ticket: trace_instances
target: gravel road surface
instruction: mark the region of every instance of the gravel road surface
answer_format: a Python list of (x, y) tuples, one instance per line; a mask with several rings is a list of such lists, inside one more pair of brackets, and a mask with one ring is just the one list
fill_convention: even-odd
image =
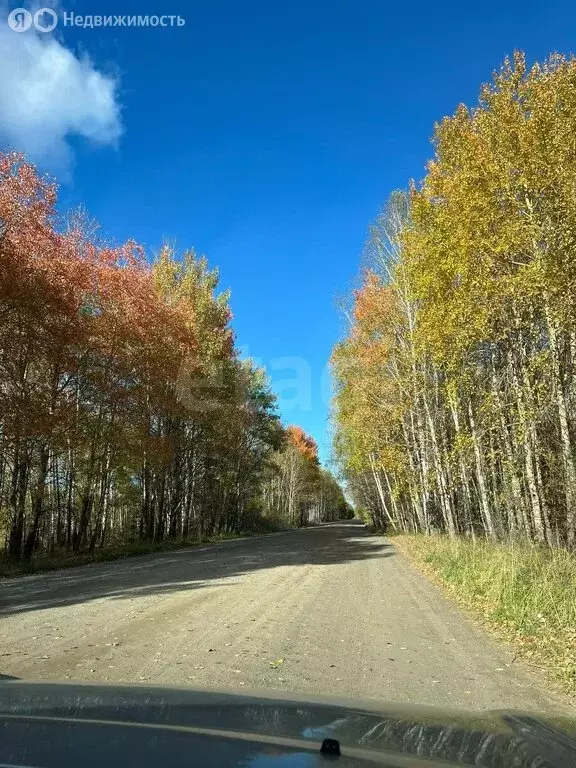
[(406, 562), (387, 540), (371, 535), (355, 520), (302, 530), (95, 565), (0, 582), (0, 675), (26, 679), (136, 682), (241, 689), (273, 689), (315, 695), (355, 697), (473, 709), (510, 708), (576, 712), (572, 702), (556, 692), (531, 668), (514, 659), (512, 652), (491, 640)]

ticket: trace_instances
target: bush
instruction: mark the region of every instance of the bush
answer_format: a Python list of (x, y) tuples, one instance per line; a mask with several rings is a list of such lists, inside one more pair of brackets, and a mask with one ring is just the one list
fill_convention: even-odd
[(523, 655), (539, 658), (571, 687), (576, 689), (576, 556), (563, 549), (548, 549), (525, 543), (504, 544), (486, 541), (451, 540), (443, 536), (420, 536), (399, 536), (394, 540), (408, 555), (432, 571), (455, 596), (498, 630), (514, 641)]

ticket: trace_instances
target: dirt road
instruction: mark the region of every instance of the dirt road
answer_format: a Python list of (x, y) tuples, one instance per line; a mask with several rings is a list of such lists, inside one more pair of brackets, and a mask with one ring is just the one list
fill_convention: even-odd
[(27, 679), (114, 681), (223, 687), (238, 689), (267, 688), (298, 692), (479, 709), (514, 707), (575, 712), (568, 700), (552, 692), (533, 672), (477, 629), (382, 538), (369, 535), (361, 524), (352, 521), (264, 537), (232, 541), (215, 545), (0, 582), (0, 674)]

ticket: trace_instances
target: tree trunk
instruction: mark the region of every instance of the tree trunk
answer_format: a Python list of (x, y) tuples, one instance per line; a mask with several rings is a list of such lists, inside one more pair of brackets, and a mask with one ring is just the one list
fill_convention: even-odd
[(571, 443), (570, 431), (567, 406), (564, 389), (564, 382), (561, 369), (558, 345), (558, 336), (556, 324), (548, 308), (546, 313), (552, 362), (553, 384), (557, 405), (565, 479), (566, 517), (566, 540), (569, 546), (573, 546), (576, 536), (576, 470)]
[(44, 499), (49, 460), (49, 450), (47, 445), (42, 445), (39, 451), (38, 472), (38, 479), (33, 493), (32, 506), (32, 524), (25, 541), (23, 552), (23, 556), (24, 560), (29, 561), (33, 554), (37, 541), (39, 527), (44, 511)]

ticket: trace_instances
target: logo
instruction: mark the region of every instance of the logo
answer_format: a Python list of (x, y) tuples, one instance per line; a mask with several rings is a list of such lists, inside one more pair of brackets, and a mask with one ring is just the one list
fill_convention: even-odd
[(38, 10), (33, 14), (28, 10), (24, 8), (17, 8), (12, 10), (8, 16), (8, 25), (13, 31), (20, 32), (25, 32), (31, 27), (33, 23), (36, 30), (43, 33), (48, 33), (53, 31), (57, 25), (58, 21), (58, 17), (56, 13), (53, 9), (44, 7)]
[(25, 32), (32, 26), (32, 14), (27, 9), (21, 8), (16, 8), (9, 13), (8, 18), (8, 25), (13, 31), (20, 32)]
[(54, 30), (58, 22), (58, 17), (55, 11), (50, 8), (42, 8), (34, 13), (34, 24), (37, 30), (40, 32), (48, 33)]

